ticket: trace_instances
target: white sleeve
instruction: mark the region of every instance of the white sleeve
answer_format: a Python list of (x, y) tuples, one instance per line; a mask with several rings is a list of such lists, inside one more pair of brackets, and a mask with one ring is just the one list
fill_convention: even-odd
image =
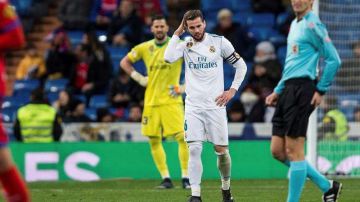
[(245, 61), (241, 58), (237, 60), (238, 61), (234, 63), (233, 66), (236, 70), (234, 77), (234, 79), (232, 83), (231, 88), (238, 90), (245, 77), (247, 71), (247, 67)]
[(169, 63), (172, 63), (176, 61), (180, 58), (183, 57), (183, 52), (185, 48), (185, 43), (180, 41), (180, 40), (179, 36), (175, 35), (173, 35), (170, 40), (168, 45), (165, 51), (164, 58), (165, 61)]
[(238, 90), (245, 77), (247, 71), (247, 67), (245, 62), (241, 56), (236, 52), (233, 46), (230, 41), (229, 41), (224, 37), (222, 38), (221, 49), (221, 53), (223, 58), (236, 69), (233, 82), (232, 83), (231, 88)]

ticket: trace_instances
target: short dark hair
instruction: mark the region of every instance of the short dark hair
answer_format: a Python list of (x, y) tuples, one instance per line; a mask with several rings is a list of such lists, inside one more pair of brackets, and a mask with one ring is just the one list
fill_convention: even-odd
[(156, 20), (160, 20), (164, 19), (166, 22), (166, 17), (164, 15), (160, 14), (155, 14), (157, 15), (153, 15), (151, 18), (152, 23)]
[(31, 91), (31, 101), (38, 102), (44, 102), (45, 100), (44, 92), (42, 88), (40, 87), (38, 88), (37, 88)]
[(199, 17), (200, 17), (203, 22), (204, 20), (204, 18), (202, 12), (199, 10), (188, 10), (184, 15), (184, 20), (186, 25), (186, 21), (189, 20), (193, 20)]

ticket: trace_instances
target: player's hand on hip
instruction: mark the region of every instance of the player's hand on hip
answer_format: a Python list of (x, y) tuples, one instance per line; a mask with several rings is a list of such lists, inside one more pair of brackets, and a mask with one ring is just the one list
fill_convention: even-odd
[(266, 97), (265, 102), (266, 105), (271, 106), (275, 106), (277, 102), (279, 95), (277, 93), (273, 92), (273, 93)]
[(320, 104), (322, 100), (322, 95), (320, 93), (316, 92), (315, 92), (313, 96), (311, 101), (311, 105), (314, 105), (312, 106), (317, 107), (319, 104), (320, 106)]
[(232, 88), (228, 89), (230, 90), (225, 91), (219, 96), (215, 99), (215, 103), (216, 102), (218, 106), (226, 106), (226, 105), (232, 98), (235, 95), (236, 91), (236, 90)]

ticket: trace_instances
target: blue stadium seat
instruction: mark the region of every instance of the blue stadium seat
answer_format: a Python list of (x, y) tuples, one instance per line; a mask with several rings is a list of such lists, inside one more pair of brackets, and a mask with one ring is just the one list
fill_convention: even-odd
[(78, 94), (73, 96), (74, 98), (79, 100), (84, 103), (86, 103), (86, 97), (85, 96), (81, 94)]
[(39, 87), (40, 85), (40, 84), (39, 80), (16, 80), (13, 87), (14, 91), (27, 90), (29, 90), (30, 91), (35, 89)]
[(17, 13), (21, 16), (26, 16), (30, 14), (30, 12), (29, 12), (33, 2), (33, 0), (10, 0), (10, 2), (15, 8)]
[(128, 53), (129, 49), (126, 47), (121, 47), (111, 46), (107, 46), (107, 50), (108, 50), (111, 57), (111, 58), (119, 61)]
[(269, 41), (276, 47), (277, 47), (281, 46), (286, 45), (287, 41), (286, 37), (281, 34), (277, 32), (271, 32), (269, 36)]
[(68, 31), (67, 34), (69, 38), (72, 45), (75, 46), (76, 46), (81, 43), (84, 32), (82, 31)]
[(97, 108), (108, 107), (107, 96), (105, 95), (94, 95), (90, 98), (89, 107), (92, 108)]
[(58, 92), (57, 93), (62, 90), (64, 90), (69, 82), (69, 80), (67, 79), (55, 79), (53, 80), (47, 80), (45, 84), (45, 92), (50, 92), (54, 93)]
[(232, 0), (231, 4), (232, 2), (231, 9), (235, 12), (242, 12), (251, 11), (252, 7), (251, 9), (251, 0)]
[(258, 41), (260, 42), (262, 41), (269, 40), (270, 36), (274, 34), (276, 31), (271, 28), (265, 27), (251, 27), (249, 30), (250, 34)]
[(254, 15), (250, 12), (246, 11), (243, 11), (239, 12), (235, 12), (233, 15), (233, 21), (239, 23), (244, 26), (247, 26), (247, 20), (249, 16)]
[(116, 59), (112, 59), (113, 75), (117, 75), (117, 74), (119, 71), (120, 65), (119, 67), (120, 61)]
[(20, 98), (22, 97), (10, 96), (6, 96), (3, 100), (1, 108), (18, 108), (27, 103), (26, 101), (28, 101)]
[(139, 61), (135, 63), (134, 66), (136, 70), (140, 73), (144, 75), (147, 75), (147, 70), (145, 65), (143, 61)]
[(86, 108), (85, 111), (85, 115), (89, 117), (92, 121), (96, 121), (97, 117), (97, 109), (95, 108)]
[(59, 96), (59, 92), (50, 92), (48, 93), (47, 94), (47, 98), (50, 104), (54, 103), (57, 99), (58, 101)]
[(280, 62), (280, 63), (284, 64), (285, 62), (286, 55), (287, 51), (287, 46), (282, 46), (278, 48), (277, 52), (277, 56)]
[(273, 27), (275, 23), (275, 18), (274, 14), (270, 13), (264, 13), (260, 14), (256, 14), (250, 15), (247, 19), (247, 24), (248, 26), (265, 27)]
[(284, 12), (282, 13), (281, 13), (277, 16), (276, 21), (276, 26), (278, 27), (282, 25), (284, 22), (285, 24), (285, 22), (290, 15), (290, 13), (288, 12)]
[(220, 0), (222, 1), (216, 0), (202, 0), (201, 3), (201, 7), (204, 13), (206, 13), (208, 11), (215, 11), (219, 10), (223, 8), (232, 8), (233, 5), (232, 0)]
[(11, 107), (3, 109), (0, 111), (2, 121), (6, 123), (10, 123), (14, 121), (16, 116), (17, 108), (14, 108)]
[(224, 63), (224, 68), (223, 66), (224, 72), (224, 76), (225, 78), (229, 76), (229, 77), (233, 77), (235, 73), (235, 70), (233, 66), (228, 64), (229, 63)]

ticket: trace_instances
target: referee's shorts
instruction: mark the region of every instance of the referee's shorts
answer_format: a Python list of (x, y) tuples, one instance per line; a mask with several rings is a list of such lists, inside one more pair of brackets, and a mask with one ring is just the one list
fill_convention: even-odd
[(273, 125), (272, 133), (274, 136), (278, 136), (282, 137), (287, 136), (295, 138), (300, 137), (306, 137), (308, 122), (309, 117), (315, 107), (311, 103), (312, 98), (316, 90), (316, 85), (315, 81), (307, 78), (297, 78), (285, 81), (285, 87), (282, 93), (280, 94), (272, 121)]

